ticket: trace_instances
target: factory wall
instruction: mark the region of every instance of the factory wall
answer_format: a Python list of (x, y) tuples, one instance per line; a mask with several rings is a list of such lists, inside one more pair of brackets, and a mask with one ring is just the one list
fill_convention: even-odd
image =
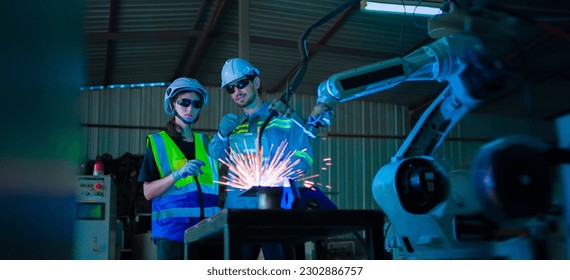
[[(362, 101), (352, 101), (339, 105), (332, 127), (322, 131), (317, 139), (312, 140), (314, 152), (313, 178), (307, 179), (317, 185), (340, 209), (378, 209), (371, 191), (372, 181), (377, 171), (390, 161), (410, 131), (409, 111), (406, 107), (390, 104), (381, 104)], [(99, 90), (82, 90), (78, 107), (85, 136), (85, 161), (95, 159), (98, 155), (109, 154), (116, 158), (128, 153), (135, 155), (143, 155), (146, 135), (163, 129), (168, 117), (164, 114), (163, 103), (165, 87), (144, 87), (140, 88), (118, 88)], [(524, 129), (524, 124), (515, 119), (479, 116), (467, 116), (451, 132), (436, 153), (435, 158), (440, 161), (445, 169), (449, 171), (468, 168), (469, 162), (478, 148), (487, 141), (504, 134), (518, 131)], [(217, 126), (224, 113), (240, 113), (240, 110), (226, 94), (220, 92), (219, 87), (206, 87), (210, 94), (210, 103), (202, 112), (199, 120), (194, 126), (194, 130), (213, 135), (217, 130)], [(315, 96), (296, 95), (289, 101), (294, 110), (302, 116), (308, 116), (315, 103)], [(265, 100), (271, 100), (277, 96), (265, 95)]]

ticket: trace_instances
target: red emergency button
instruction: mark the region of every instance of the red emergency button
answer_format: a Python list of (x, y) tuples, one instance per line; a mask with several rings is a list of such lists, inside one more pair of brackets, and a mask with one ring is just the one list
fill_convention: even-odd
[(95, 185), (95, 189), (99, 189), (98, 190), (103, 188), (102, 184), (98, 183), (96, 184)]

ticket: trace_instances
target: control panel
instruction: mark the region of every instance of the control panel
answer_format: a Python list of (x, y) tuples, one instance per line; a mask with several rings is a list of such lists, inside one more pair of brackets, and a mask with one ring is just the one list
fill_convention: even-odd
[(116, 188), (113, 179), (108, 175), (102, 175), (100, 176), (78, 176), (76, 190), (75, 213), (75, 224), (73, 254), (75, 259), (116, 259)]
[(79, 189), (77, 197), (77, 201), (100, 201), (105, 197), (104, 182), (99, 182), (95, 179), (92, 181), (87, 179), (80, 181), (79, 185)]

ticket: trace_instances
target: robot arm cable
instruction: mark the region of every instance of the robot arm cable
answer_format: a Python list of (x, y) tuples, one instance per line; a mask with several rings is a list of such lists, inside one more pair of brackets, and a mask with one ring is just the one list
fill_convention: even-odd
[[(273, 117), (280, 115), (290, 116), (292, 114), (291, 110), (287, 105), (291, 96), (300, 84), (306, 71), (309, 59), (307, 45), (307, 39), (311, 32), (318, 27), (327, 22), (344, 10), (360, 2), (362, 0), (351, 0), (346, 2), (308, 27), (301, 36), (299, 40), (299, 48), (301, 55), (301, 61), (290, 84), (288, 82), (285, 90), (279, 99), (273, 102), (270, 107), (270, 116), (268, 117), (260, 128), (259, 135), (261, 136), (265, 128)], [(304, 128), (303, 126), (304, 122), (300, 122), (299, 120), (295, 120), (295, 123)]]
[(290, 95), (294, 92), (301, 82), (304, 76), (308, 63), (309, 58), (308, 54), (307, 43), (307, 39), (311, 32), (337, 15), (344, 10), (354, 5), (361, 0), (351, 0), (346, 2), (342, 5), (338, 7), (334, 10), (317, 21), (310, 26), (304, 31), (299, 40), (299, 48), (301, 55), (301, 62), (290, 85), (287, 86), (285, 91), (280, 99), (285, 103), (289, 102)]

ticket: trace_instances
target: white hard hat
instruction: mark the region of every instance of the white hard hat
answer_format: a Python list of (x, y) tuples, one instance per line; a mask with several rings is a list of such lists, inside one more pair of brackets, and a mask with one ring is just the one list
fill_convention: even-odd
[(221, 74), (221, 88), (233, 82), (238, 80), (247, 75), (251, 75), (256, 76), (260, 74), (260, 71), (246, 60), (242, 58), (231, 58), (226, 61), (222, 69)]
[(188, 91), (192, 91), (197, 93), (202, 96), (203, 104), (204, 106), (208, 104), (208, 93), (206, 89), (195, 79), (182, 77), (175, 80), (171, 83), (169, 87), (165, 90), (164, 105), (165, 113), (170, 116), (174, 115), (174, 111), (170, 108), (169, 104), (172, 98), (176, 96), (179, 93)]

